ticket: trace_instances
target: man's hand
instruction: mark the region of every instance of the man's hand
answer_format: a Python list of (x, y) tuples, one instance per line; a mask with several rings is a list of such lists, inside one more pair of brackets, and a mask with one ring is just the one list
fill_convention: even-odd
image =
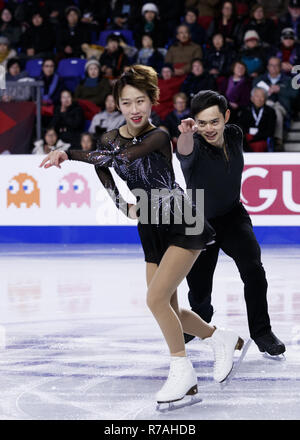
[(177, 142), (177, 152), (183, 155), (189, 155), (193, 150), (194, 146), (194, 142), (193, 135), (198, 129), (198, 127), (195, 122), (192, 118), (188, 118), (183, 120), (182, 120), (180, 126), (179, 124), (178, 128), (181, 134), (180, 135)]
[(198, 129), (198, 127), (195, 122), (192, 118), (182, 119), (180, 126), (179, 124), (178, 128), (181, 134), (188, 134), (193, 135)]

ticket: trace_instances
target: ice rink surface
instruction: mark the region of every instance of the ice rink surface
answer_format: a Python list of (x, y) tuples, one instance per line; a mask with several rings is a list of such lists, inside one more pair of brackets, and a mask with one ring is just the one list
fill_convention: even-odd
[[(72, 245), (0, 245), (0, 390), (0, 420), (161, 420), (222, 420), (275, 419), (279, 420), (300, 419), (300, 247), (262, 247), (262, 256), (269, 284), (268, 299), (273, 332), (287, 345), (286, 360), (265, 358), (252, 343), (239, 371), (228, 386), (223, 390), (212, 380), (213, 352), (198, 339), (187, 344), (187, 351), (197, 372), (199, 393), (202, 403), (162, 415), (155, 410), (155, 394), (163, 384), (168, 374), (169, 362), (168, 351), (157, 324), (145, 305), (146, 285), (143, 255), (140, 246), (111, 247)], [(249, 338), (242, 283), (233, 261), (221, 253), (215, 275), (213, 302), (216, 312), (213, 319), (213, 324), (234, 329), (245, 339)], [(180, 305), (187, 306), (187, 286), (184, 280), (179, 289)]]

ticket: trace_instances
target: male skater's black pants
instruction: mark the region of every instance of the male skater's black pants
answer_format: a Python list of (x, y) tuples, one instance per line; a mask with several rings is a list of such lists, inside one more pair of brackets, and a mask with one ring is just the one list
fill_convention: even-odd
[(202, 317), (205, 321), (210, 322), (213, 312), (213, 308), (211, 304), (211, 299), (213, 276), (217, 262), (219, 251), (221, 249), (235, 261), (244, 285), (244, 295), (246, 303), (249, 329), (251, 338), (254, 339), (265, 334), (271, 330), (267, 301), (267, 282), (264, 269), (261, 260), (261, 253), (259, 245), (254, 234), (252, 224), (249, 215), (244, 207), (241, 203), (225, 215), (208, 220), (216, 232), (216, 243), (208, 246), (206, 250), (201, 253), (187, 276), (187, 280), (189, 288), (189, 300), (192, 310)]

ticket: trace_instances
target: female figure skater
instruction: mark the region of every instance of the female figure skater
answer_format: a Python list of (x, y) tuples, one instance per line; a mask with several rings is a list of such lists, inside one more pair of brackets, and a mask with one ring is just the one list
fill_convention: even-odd
[[(191, 235), (186, 233), (186, 224), (183, 214), (181, 225), (174, 221), (175, 215), (172, 209), (169, 224), (162, 223), (160, 211), (158, 222), (142, 222), (143, 210), (151, 209), (154, 202), (150, 195), (152, 189), (167, 189), (170, 193), (176, 189), (182, 198), (186, 197), (183, 190), (176, 184), (172, 164), (172, 151), (169, 137), (166, 132), (153, 126), (149, 121), (152, 105), (157, 103), (159, 92), (156, 73), (150, 66), (134, 65), (115, 82), (114, 93), (115, 100), (127, 123), (118, 129), (111, 130), (100, 137), (98, 150), (90, 152), (73, 150), (51, 152), (42, 162), (40, 166), (46, 168), (53, 166), (59, 167), (62, 162), (68, 159), (77, 160), (94, 164), (99, 178), (114, 200), (117, 207), (123, 210), (130, 218), (136, 218), (139, 211), (138, 229), (145, 256), (147, 286), (147, 304), (159, 325), (170, 350), (171, 359), (168, 379), (156, 396), (157, 403), (169, 403), (197, 393), (197, 377), (192, 365), (186, 354), (183, 332), (197, 336), (207, 342), (213, 349), (215, 358), (214, 379), (219, 382), (224, 381), (232, 369), (234, 349), (242, 349), (244, 341), (232, 331), (218, 329), (208, 324), (192, 311), (179, 308), (176, 288), (186, 276), (200, 253), (210, 243), (214, 242), (214, 231), (206, 221), (202, 233)], [(143, 189), (149, 196), (147, 204), (137, 211), (137, 205), (129, 205), (121, 198), (108, 167), (113, 167), (121, 178), (126, 181), (130, 191)], [(168, 203), (161, 203), (159, 208), (163, 210)]]

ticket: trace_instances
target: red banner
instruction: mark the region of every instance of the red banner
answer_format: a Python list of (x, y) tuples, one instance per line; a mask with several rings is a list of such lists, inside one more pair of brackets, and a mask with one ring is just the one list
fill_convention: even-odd
[(0, 103), (0, 153), (8, 151), (12, 154), (24, 154), (30, 152), (31, 140), (32, 134), (34, 127), (36, 107), (35, 103), (31, 102), (12, 102), (10, 103)]

